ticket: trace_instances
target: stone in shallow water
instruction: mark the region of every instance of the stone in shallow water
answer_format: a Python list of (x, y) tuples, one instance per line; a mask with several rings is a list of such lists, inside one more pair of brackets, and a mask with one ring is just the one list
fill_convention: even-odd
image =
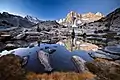
[(43, 51), (40, 50), (38, 53), (38, 58), (41, 64), (45, 67), (45, 71), (52, 71), (52, 68), (50, 64), (48, 63), (50, 63), (49, 58), (49, 53), (47, 53)]
[(86, 68), (84, 63), (87, 62), (80, 57), (78, 56), (72, 56), (72, 60), (76, 67), (79, 73), (80, 72), (85, 72), (87, 68)]
[(29, 56), (25, 56), (21, 58), (23, 59), (21, 63), (22, 67), (24, 67), (28, 62)]

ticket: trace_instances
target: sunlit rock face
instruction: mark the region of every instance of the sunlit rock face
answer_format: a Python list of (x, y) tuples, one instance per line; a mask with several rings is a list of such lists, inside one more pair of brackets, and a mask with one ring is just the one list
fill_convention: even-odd
[(105, 17), (99, 12), (95, 13), (95, 14), (90, 12), (89, 13), (83, 14), (82, 17), (84, 19), (88, 19), (88, 22), (93, 22), (98, 20), (102, 18), (103, 17)]
[(90, 13), (80, 14), (73, 11), (71, 11), (71, 12), (67, 14), (67, 16), (63, 19), (58, 20), (57, 22), (61, 24), (66, 25), (67, 24), (69, 26), (73, 25), (75, 23), (77, 25), (82, 25), (82, 24), (96, 21), (102, 18), (103, 17), (105, 16), (100, 13), (101, 12), (94, 13), (88, 12)]
[[(57, 44), (40, 44), (40, 46), (36, 46), (31, 48), (27, 47), (29, 48), (21, 48), (15, 49), (11, 51), (8, 51), (19, 56), (23, 58), (24, 60), (23, 59), (24, 63), (23, 61), (23, 67), (30, 71), (38, 72), (39, 73), (43, 73), (47, 71), (65, 71), (63, 72), (69, 71), (73, 71), (78, 72), (78, 70), (75, 65), (73, 61), (72, 62), (72, 57), (75, 56), (77, 56), (83, 59), (82, 61), (85, 60), (83, 61), (91, 62), (93, 59), (89, 56), (87, 52), (84, 51), (70, 52), (64, 47)], [(47, 58), (42, 58), (40, 57), (41, 53), (44, 57), (45, 57)], [(46, 54), (44, 55), (39, 51), (44, 51), (42, 52)], [(45, 60), (45, 63), (41, 64), (41, 62), (44, 62)]]

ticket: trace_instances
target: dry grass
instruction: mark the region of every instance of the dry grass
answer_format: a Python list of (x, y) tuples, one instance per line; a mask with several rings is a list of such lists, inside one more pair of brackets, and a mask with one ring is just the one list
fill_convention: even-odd
[(47, 75), (49, 74), (38, 74), (32, 73), (28, 73), (26, 77), (27, 77), (27, 80), (90, 80), (94, 78), (96, 76), (94, 75), (93, 74), (89, 72), (81, 73), (81, 74), (73, 72), (65, 72), (67, 73), (63, 72), (54, 72), (54, 73)]

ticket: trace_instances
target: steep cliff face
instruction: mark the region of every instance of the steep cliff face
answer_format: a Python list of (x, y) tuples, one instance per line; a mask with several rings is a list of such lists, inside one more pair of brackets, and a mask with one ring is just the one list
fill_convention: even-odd
[(81, 19), (81, 14), (79, 14), (75, 12), (71, 11), (72, 12), (68, 13), (65, 19), (66, 24), (67, 23), (71, 23), (74, 24), (74, 21), (80, 19)]

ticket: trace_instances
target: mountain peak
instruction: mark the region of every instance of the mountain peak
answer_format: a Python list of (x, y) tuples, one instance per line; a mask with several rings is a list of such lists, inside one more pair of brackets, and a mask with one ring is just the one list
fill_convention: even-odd
[(70, 11), (70, 13), (75, 13), (75, 11)]
[(95, 14), (95, 15), (102, 16), (104, 16), (102, 13), (98, 12), (96, 13)]
[(73, 11), (69, 12), (71, 13), (68, 13), (66, 17), (64, 22), (69, 24), (70, 23), (74, 24), (74, 20), (76, 19), (80, 19), (81, 18), (81, 14), (79, 14)]
[(40, 20), (38, 18), (27, 15), (26, 17), (25, 15), (25, 19), (26, 19), (31, 22), (36, 23), (36, 24), (40, 22)]
[(89, 12), (86, 14), (93, 14), (95, 13)]
[(66, 26), (66, 24), (71, 25), (79, 23), (83, 24), (81, 23), (86, 22), (92, 22), (100, 19), (104, 16), (99, 12), (98, 12), (95, 14), (91, 12), (90, 12), (83, 14), (76, 13), (75, 11), (70, 11), (67, 15), (65, 19), (66, 20), (60, 19), (60, 21), (57, 21), (63, 24), (64, 26), (64, 22)]
[(71, 12), (66, 15), (69, 16), (73, 17), (77, 15), (78, 14), (74, 11), (69, 11)]

